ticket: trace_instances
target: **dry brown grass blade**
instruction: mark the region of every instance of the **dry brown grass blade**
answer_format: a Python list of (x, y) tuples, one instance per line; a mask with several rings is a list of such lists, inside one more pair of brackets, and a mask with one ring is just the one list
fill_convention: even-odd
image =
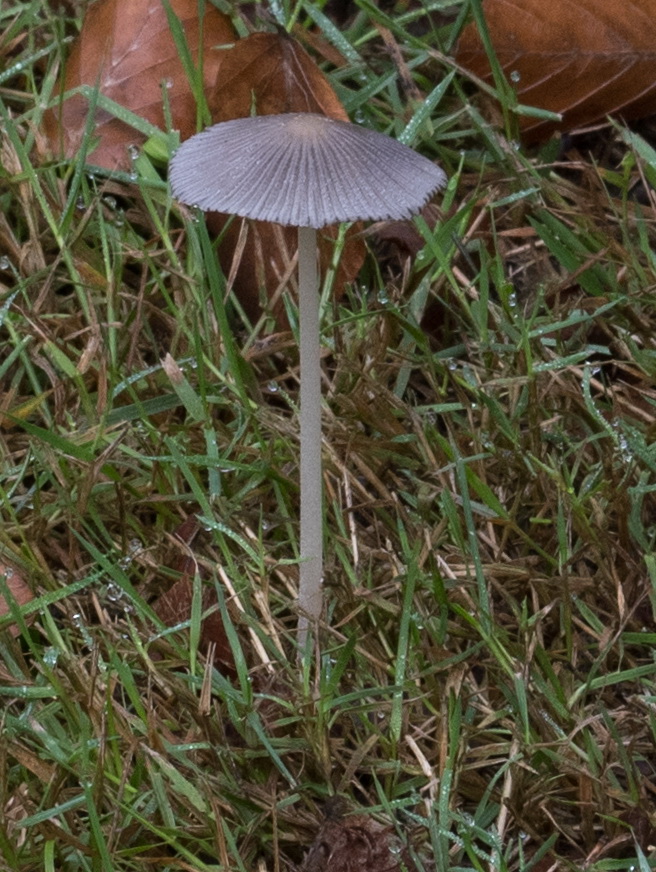
[[(520, 103), (563, 114), (562, 125), (525, 117), (521, 121), (525, 139), (532, 141), (542, 140), (559, 127), (565, 130), (602, 120), (609, 115), (620, 115), (626, 119), (645, 116), (656, 111), (656, 87), (653, 74), (654, 57), (653, 22), (656, 15), (656, 0), (632, 0), (626, 3), (615, 0), (583, 0), (574, 4), (566, 0), (553, 0), (549, 4), (538, 0), (485, 0), (483, 8), (492, 43), (504, 72), (516, 89)], [(457, 63), (479, 76), (491, 79), (490, 65), (476, 28), (472, 22), (463, 32), (457, 51)]]
[[(62, 88), (62, 93), (81, 85), (98, 86), (101, 93), (158, 127), (165, 127), (163, 92), (170, 107), (173, 124), (183, 139), (196, 132), (196, 103), (170, 30), (166, 12), (161, 0), (101, 0), (89, 7), (82, 29), (69, 58)], [(201, 27), (196, 0), (171, 0), (171, 7), (182, 23), (191, 57), (197, 61), (202, 36), (203, 60), (203, 77), (206, 90), (213, 88), (224, 54), (215, 48), (236, 38), (230, 20), (209, 4)], [(126, 123), (99, 109), (96, 113), (96, 134), (100, 140), (91, 157), (92, 163), (110, 169), (130, 169), (129, 145), (138, 145), (144, 138)], [(54, 153), (73, 157), (79, 148), (85, 127), (89, 105), (84, 97), (76, 94), (44, 117), (45, 132)]]

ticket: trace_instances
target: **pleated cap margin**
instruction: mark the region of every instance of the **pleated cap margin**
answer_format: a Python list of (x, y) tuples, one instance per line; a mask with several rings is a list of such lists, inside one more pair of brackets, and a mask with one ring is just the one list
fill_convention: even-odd
[(443, 187), (447, 177), (439, 167), (396, 140), (358, 125), (310, 113), (292, 113), (237, 119), (212, 126), (183, 142), (171, 162), (169, 176), (173, 195), (183, 202), (204, 209), (288, 225), (320, 228), (333, 223), (366, 220), (404, 219), (418, 212), (436, 190)]

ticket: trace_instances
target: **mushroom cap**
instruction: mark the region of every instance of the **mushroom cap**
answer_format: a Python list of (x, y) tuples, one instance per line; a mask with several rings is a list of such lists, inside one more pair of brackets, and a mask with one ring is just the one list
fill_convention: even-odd
[(292, 113), (242, 118), (214, 125), (185, 141), (173, 157), (170, 167), (170, 181), (173, 193), (178, 199), (207, 211), (217, 211), (287, 225), (320, 228), (333, 223), (360, 220), (402, 219), (416, 213), (446, 180), (444, 172), (429, 160), (392, 138), (358, 125), (311, 113)]

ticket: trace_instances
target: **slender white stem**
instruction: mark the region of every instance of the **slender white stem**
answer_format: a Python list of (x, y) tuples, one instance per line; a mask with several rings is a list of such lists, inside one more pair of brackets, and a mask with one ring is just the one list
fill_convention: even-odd
[(322, 608), (323, 544), (323, 516), (321, 450), (321, 383), (318, 282), (316, 232), (313, 228), (298, 227), (299, 304), (300, 318), (300, 529), (299, 617), (298, 630), (299, 653), (305, 650), (309, 631), (318, 624)]

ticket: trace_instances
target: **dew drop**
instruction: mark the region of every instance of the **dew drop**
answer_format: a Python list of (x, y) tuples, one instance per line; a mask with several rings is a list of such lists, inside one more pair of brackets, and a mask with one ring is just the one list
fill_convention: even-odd
[(9, 270), (10, 268), (10, 261), (8, 257), (6, 256), (1, 256), (0, 259), (0, 270), (5, 271)]
[(42, 659), (45, 665), (52, 667), (56, 666), (59, 657), (60, 651), (56, 648), (51, 646), (44, 651)]
[(510, 74), (510, 78), (513, 83), (519, 83), (521, 80), (521, 73), (517, 70), (513, 70)]

